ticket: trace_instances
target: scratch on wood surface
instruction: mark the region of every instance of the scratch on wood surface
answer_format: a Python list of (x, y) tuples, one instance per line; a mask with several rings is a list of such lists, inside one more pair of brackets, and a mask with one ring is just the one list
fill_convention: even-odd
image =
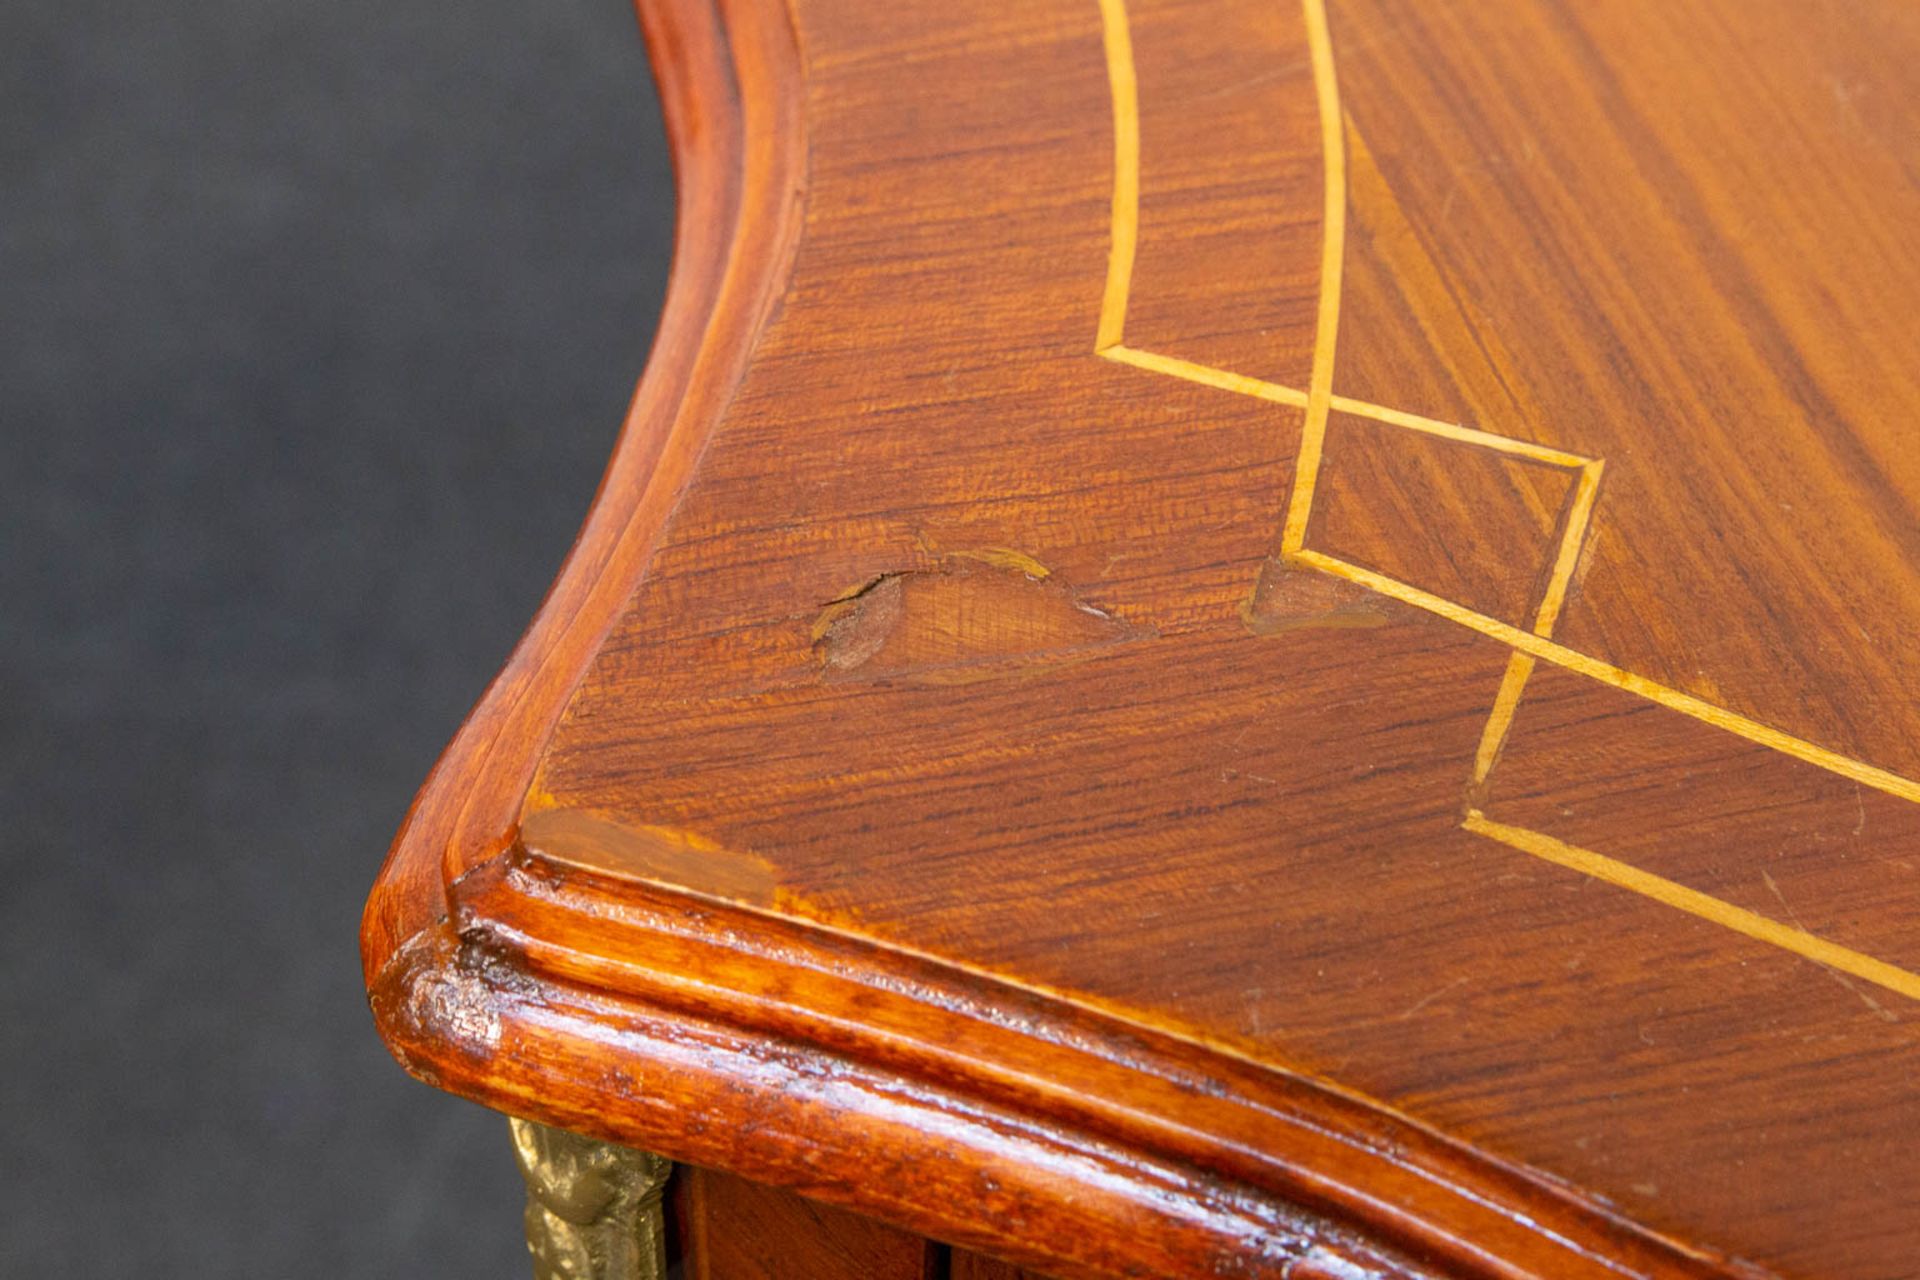
[(646, 824), (577, 809), (555, 808), (531, 812), (522, 819), (521, 843), (544, 858), (616, 875), (680, 887), (707, 896), (838, 927), (859, 927), (859, 915), (852, 908), (818, 900), (780, 882), (774, 861), (757, 853), (733, 847), (695, 831), (673, 826)]
[[(1756, 940), (1793, 953), (1833, 971), (1841, 972), (1920, 1001), (1920, 975), (1812, 934), (1799, 927), (1784, 924), (1695, 889), (1593, 851), (1563, 842), (1542, 832), (1495, 821), (1470, 808), (1462, 823), (1463, 828), (1582, 874), (1591, 881), (1601, 881), (1648, 897)], [(1761, 872), (1771, 886), (1771, 877)]]
[(1397, 1020), (1403, 1021), (1412, 1017), (1423, 1009), (1467, 983), (1469, 978), (1462, 976), (1423, 997), (1399, 1014)]
[[(1847, 979), (1845, 975), (1829, 965), (1820, 964), (1821, 970), (1862, 1001), (1878, 1018), (1891, 1023), (1897, 1023), (1902, 1020), (1892, 1011)], [(1779, 885), (1765, 868), (1761, 868), (1760, 873), (1763, 881), (1796, 927), (1804, 929), (1804, 924), (1785, 896)], [(1856, 784), (1856, 800), (1858, 797), (1858, 784)]]

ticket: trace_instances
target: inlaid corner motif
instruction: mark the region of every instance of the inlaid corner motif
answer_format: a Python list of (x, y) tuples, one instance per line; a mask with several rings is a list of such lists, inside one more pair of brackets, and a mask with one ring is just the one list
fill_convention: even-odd
[[(1125, 328), (1139, 238), (1140, 180), (1139, 96), (1126, 0), (1100, 0), (1115, 142), (1109, 265), (1092, 353), (1102, 359), (1304, 411), (1304, 427), (1282, 523), (1278, 558), (1283, 565), (1343, 579), (1501, 642), (1512, 649), (1471, 764), (1461, 812), (1463, 829), (1638, 894), (1909, 998), (1920, 1000), (1920, 975), (1611, 857), (1490, 816), (1483, 807), (1529, 678), (1542, 662), (1621, 690), (1733, 735), (1888, 795), (1920, 804), (1920, 784), (1556, 642), (1553, 637), (1582, 556), (1602, 486), (1605, 461), (1340, 395), (1333, 391), (1348, 202), (1347, 139), (1324, 0), (1303, 0), (1324, 171), (1324, 200), (1314, 345), (1307, 387), (1301, 389), (1126, 344)], [(1570, 473), (1572, 478), (1538, 599), (1522, 627), (1306, 544), (1331, 412), (1338, 412)]]

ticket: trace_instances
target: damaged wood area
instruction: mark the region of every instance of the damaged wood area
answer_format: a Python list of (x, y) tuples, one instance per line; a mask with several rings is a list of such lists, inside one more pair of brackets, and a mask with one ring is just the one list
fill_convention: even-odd
[(964, 683), (1051, 668), (1105, 647), (1154, 634), (1082, 601), (1073, 589), (1029, 556), (997, 550), (950, 555), (928, 569), (882, 574), (829, 603), (812, 623), (812, 642), (827, 679), (899, 679), (938, 684)]

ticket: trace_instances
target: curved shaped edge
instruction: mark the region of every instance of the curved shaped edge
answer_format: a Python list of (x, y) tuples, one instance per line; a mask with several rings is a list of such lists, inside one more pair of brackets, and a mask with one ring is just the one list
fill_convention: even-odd
[(787, 10), (771, 0), (637, 0), (672, 152), (679, 198), (673, 266), (656, 340), (613, 456), (573, 548), (524, 637), (442, 755), (404, 820), (364, 909), (361, 936), (363, 970), (370, 987), (401, 947), (447, 915), (446, 887), (468, 869), (507, 851), (538, 758), (592, 656), (638, 581), (704, 444), (745, 370), (753, 344), (778, 304), (798, 238), (806, 164), (798, 49)]
[[(780, 1036), (764, 1025), (740, 1025), (725, 1010), (704, 1012), (664, 991), (649, 999), (553, 979), (510, 954), (499, 925), (469, 925), (419, 936), (396, 957), (372, 996), (400, 1060), (427, 1082), (525, 1116), (801, 1191), (927, 1235), (1070, 1277), (1287, 1277), (1291, 1280), (1433, 1280), (1441, 1274), (1369, 1242), (1322, 1217), (1188, 1162), (1143, 1152), (1124, 1140), (1045, 1119), (953, 1077), (908, 1073), (897, 1059), (868, 1060), (853, 1037), (834, 1044)], [(466, 888), (499, 887), (509, 874), (494, 863), (476, 872)], [(693, 905), (701, 928), (716, 923)]]
[(516, 823), (539, 756), (585, 667), (644, 571), (656, 541), (780, 298), (799, 232), (806, 163), (799, 52), (789, 12), (774, 0), (638, 0), (680, 181), (675, 261), (658, 337), (612, 461), (574, 548), (526, 635), (437, 764), (402, 826), (365, 909), (361, 953), (377, 1026), (396, 1057), (420, 1079), (491, 1106), (799, 1190), (937, 1237), (1071, 1276), (1238, 1276), (1320, 1280), (1416, 1280), (1437, 1277), (1749, 1277), (1758, 1273), (1655, 1236), (1524, 1170), (1512, 1169), (1369, 1102), (1086, 1009), (807, 924), (658, 887), (603, 880), (521, 847)]
[(802, 920), (612, 875), (526, 847), (471, 872), (454, 888), (455, 913), (447, 928), (422, 937), (383, 977), (373, 996), (396, 1052), (422, 1079), (517, 1112), (797, 1189), (928, 1234), (1067, 1276), (1258, 1277), (1431, 1280), (1441, 1276), (1595, 1280), (1605, 1277), (1754, 1277), (1761, 1273), (1651, 1234), (1584, 1198), (1353, 1095), (1039, 993)]

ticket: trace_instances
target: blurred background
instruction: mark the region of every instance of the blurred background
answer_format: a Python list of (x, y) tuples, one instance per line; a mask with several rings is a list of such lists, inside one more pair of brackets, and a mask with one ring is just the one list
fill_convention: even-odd
[(0, 8), (0, 766), (6, 817), (0, 872), (0, 1276), (525, 1277), (517, 1179), (500, 1119), (410, 1081), (383, 1051), (365, 1008), (355, 942), (360, 904), (414, 789), (529, 619), (581, 519), (649, 346), (673, 231), (670, 172), (637, 24), (623, 0), (196, 0), (195, 4), (14, 0)]

